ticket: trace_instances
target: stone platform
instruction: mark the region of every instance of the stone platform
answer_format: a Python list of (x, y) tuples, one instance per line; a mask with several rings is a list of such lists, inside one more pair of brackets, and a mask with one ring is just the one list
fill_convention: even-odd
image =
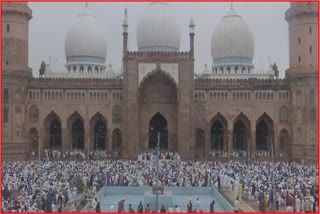
[[(173, 199), (173, 195), (172, 191), (167, 191), (165, 190), (163, 195), (160, 191), (159, 194), (159, 207), (157, 208), (161, 209), (162, 205), (163, 204), (167, 211), (169, 207), (173, 207), (174, 206)], [(148, 191), (144, 193), (144, 206), (145, 208), (148, 203), (150, 207), (154, 207), (154, 206), (156, 203), (156, 194), (152, 194), (154, 193), (152, 191)]]

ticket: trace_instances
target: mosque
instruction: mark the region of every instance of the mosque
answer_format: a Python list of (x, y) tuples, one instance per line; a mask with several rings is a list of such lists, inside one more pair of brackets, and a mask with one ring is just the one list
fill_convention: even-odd
[[(78, 149), (86, 151), (103, 150), (111, 153), (116, 152), (127, 158), (135, 158), (138, 153), (157, 146), (159, 136), (160, 148), (178, 152), (183, 159), (193, 159), (208, 158), (213, 151), (222, 151), (229, 155), (234, 151), (273, 152), (275, 158), (317, 160), (318, 154), (318, 4), (314, 2), (292, 2), (289, 9), (284, 14), (289, 26), (289, 67), (285, 72), (285, 78), (280, 80), (276, 63), (269, 71), (262, 74), (255, 71), (252, 61), (254, 56), (254, 37), (244, 19), (231, 7), (213, 31), (211, 42), (212, 67), (206, 67), (201, 76), (194, 72), (195, 23), (191, 18), (189, 26), (189, 35), (180, 35), (179, 25), (175, 20), (168, 3), (152, 3), (147, 6), (137, 26), (137, 50), (128, 50), (128, 18), (125, 10), (123, 25), (123, 36), (122, 72), (117, 75), (106, 63), (107, 53), (106, 38), (101, 24), (92, 11), (86, 7), (83, 12), (77, 15), (75, 21), (70, 27), (65, 39), (66, 64), (64, 72), (56, 72), (44, 62), (39, 66), (40, 77), (33, 77), (32, 69), (28, 67), (28, 46), (29, 22), (32, 17), (32, 11), (26, 2), (2, 2), (2, 156), (3, 160), (27, 159), (45, 149), (58, 149), (64, 151)], [(181, 36), (190, 36), (190, 48), (186, 51), (179, 50)]]

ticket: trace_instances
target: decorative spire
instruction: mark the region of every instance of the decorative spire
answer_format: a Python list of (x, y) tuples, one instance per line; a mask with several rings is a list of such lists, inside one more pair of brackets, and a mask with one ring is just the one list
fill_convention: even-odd
[(126, 32), (128, 31), (128, 21), (127, 8), (125, 8), (124, 15), (123, 26), (122, 24), (123, 28), (123, 31)]
[(194, 33), (194, 30), (195, 26), (193, 17), (192, 16), (190, 20), (189, 27), (190, 33)]

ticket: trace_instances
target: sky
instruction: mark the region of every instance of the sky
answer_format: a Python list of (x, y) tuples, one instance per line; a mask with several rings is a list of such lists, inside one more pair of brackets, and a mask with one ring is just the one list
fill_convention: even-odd
[[(66, 2), (62, 3), (54, 2), (46, 2), (42, 3), (32, 2), (28, 5), (32, 10), (33, 17), (30, 21), (29, 26), (29, 65), (33, 70), (33, 75), (38, 76), (40, 65), (43, 60), (48, 64), (49, 62), (52, 68), (57, 71), (65, 70), (65, 65), (66, 61), (64, 47), (65, 38), (68, 30), (77, 14), (84, 10), (86, 2)], [(289, 3), (285, 2), (259, 3), (246, 2), (246, 3), (235, 2), (233, 5), (234, 10), (245, 20), (254, 36), (255, 44), (255, 48), (253, 62), (256, 70), (265, 70), (269, 69), (270, 63), (276, 62), (280, 72), (280, 77), (284, 77), (286, 68), (287, 70), (289, 64), (288, 31), (288, 25), (285, 19), (285, 12), (289, 7)], [(211, 40), (212, 34), (215, 28), (230, 9), (232, 3), (224, 2), (198, 3), (167, 3), (175, 13), (176, 19), (180, 26), (181, 36), (180, 51), (189, 51), (189, 21), (192, 16), (195, 22), (195, 73), (201, 73), (206, 63), (210, 68), (213, 63), (211, 55)], [(134, 3), (89, 2), (88, 5), (104, 28), (107, 36), (107, 56), (106, 65), (111, 64), (116, 73), (119, 73), (121, 68), (122, 36), (122, 25), (124, 14), (124, 8), (128, 9), (129, 39), (129, 51), (137, 51), (136, 38), (136, 29), (139, 21), (143, 13), (147, 8), (148, 4), (144, 2)]]

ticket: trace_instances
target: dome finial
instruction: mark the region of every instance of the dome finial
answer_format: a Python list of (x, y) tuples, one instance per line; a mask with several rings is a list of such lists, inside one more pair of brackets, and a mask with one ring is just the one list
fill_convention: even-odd
[(86, 8), (88, 8), (88, 2), (86, 2)]
[(231, 2), (231, 9), (233, 9), (233, 2)]

